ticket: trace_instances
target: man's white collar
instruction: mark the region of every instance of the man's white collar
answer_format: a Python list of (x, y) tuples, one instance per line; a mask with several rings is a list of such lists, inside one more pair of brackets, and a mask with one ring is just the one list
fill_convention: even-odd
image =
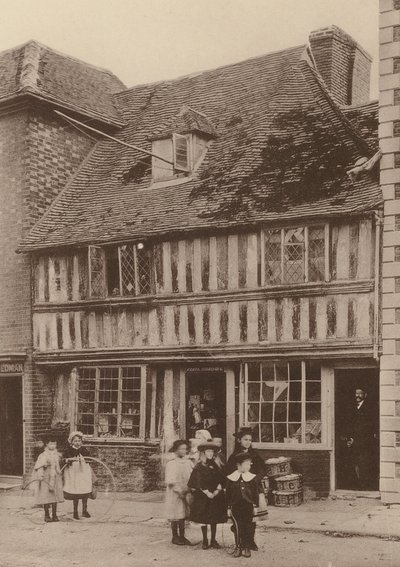
[(241, 473), (237, 470), (227, 476), (228, 479), (235, 482), (239, 479), (240, 476), (242, 476), (243, 480), (247, 482), (251, 481), (256, 475), (250, 472), (250, 471), (243, 473)]

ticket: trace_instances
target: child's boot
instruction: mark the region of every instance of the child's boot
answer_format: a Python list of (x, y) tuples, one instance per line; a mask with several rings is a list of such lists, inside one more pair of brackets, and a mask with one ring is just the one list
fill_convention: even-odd
[(217, 525), (215, 524), (211, 524), (211, 537), (210, 548), (216, 549), (220, 549), (221, 548), (220, 544), (216, 541), (216, 531)]
[(46, 504), (45, 506), (44, 504), (44, 513), (45, 513), (44, 517), (44, 521), (47, 523), (52, 521), (50, 515), (50, 505)]
[(87, 502), (88, 502), (87, 498), (83, 498), (82, 501), (82, 517), (86, 518), (90, 518), (92, 516), (88, 513), (87, 506)]
[(191, 543), (185, 536), (185, 519), (178, 521), (179, 537), (181, 544), (186, 545), (191, 545)]
[(254, 522), (252, 523), (251, 532), (251, 541), (249, 547), (250, 550), (254, 551), (258, 551), (258, 547), (256, 543), (255, 544), (255, 539), (256, 523)]
[(172, 544), (179, 545), (184, 545), (184, 543), (182, 543), (178, 535), (178, 523), (177, 521), (173, 521), (171, 522), (172, 536)]
[(205, 550), (209, 548), (209, 545), (207, 535), (207, 525), (203, 526), (201, 526), (203, 537), (202, 549)]
[(59, 520), (57, 516), (57, 505), (58, 504), (54, 503), (52, 505), (52, 521), (54, 522), (58, 522)]
[(251, 556), (251, 552), (249, 548), (247, 547), (243, 549), (242, 554), (243, 557), (250, 558)]
[(236, 546), (234, 550), (233, 555), (234, 558), (238, 558), (241, 557), (242, 553), (242, 551), (240, 547), (238, 546)]
[(73, 517), (75, 520), (79, 520), (78, 507), (79, 500), (78, 499), (74, 499), (73, 502), (74, 511), (73, 512)]

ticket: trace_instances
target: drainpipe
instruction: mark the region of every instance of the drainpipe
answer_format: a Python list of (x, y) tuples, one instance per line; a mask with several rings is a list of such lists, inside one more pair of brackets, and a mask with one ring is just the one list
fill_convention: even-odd
[(383, 219), (379, 213), (375, 212), (375, 257), (374, 288), (374, 314), (373, 337), (373, 356), (375, 360), (379, 360), (379, 332), (380, 310), (380, 253), (381, 235)]

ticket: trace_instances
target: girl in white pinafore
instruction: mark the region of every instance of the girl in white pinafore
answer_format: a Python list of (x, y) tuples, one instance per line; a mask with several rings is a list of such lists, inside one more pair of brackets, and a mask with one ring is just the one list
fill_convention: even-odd
[(89, 464), (85, 460), (84, 456), (88, 456), (88, 452), (82, 445), (83, 433), (76, 431), (71, 433), (68, 439), (70, 446), (64, 454), (66, 465), (64, 472), (64, 496), (66, 500), (72, 500), (74, 505), (74, 519), (79, 520), (78, 507), (79, 500), (82, 499), (82, 517), (87, 518), (91, 517), (87, 509), (88, 498), (91, 496), (93, 488), (92, 483), (92, 470)]

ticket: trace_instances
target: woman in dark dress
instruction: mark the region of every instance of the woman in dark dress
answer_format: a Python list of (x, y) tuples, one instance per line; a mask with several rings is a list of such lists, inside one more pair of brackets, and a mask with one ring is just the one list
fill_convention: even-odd
[[(201, 525), (203, 540), (202, 549), (212, 548), (217, 549), (221, 547), (216, 540), (216, 530), (217, 524), (227, 522), (227, 511), (225, 497), (223, 490), (224, 478), (221, 470), (215, 460), (215, 457), (220, 447), (211, 440), (205, 442), (198, 447), (200, 454), (200, 460), (195, 467), (192, 472), (188, 485), (193, 491), (193, 502), (191, 506), (190, 516), (190, 520)], [(211, 538), (210, 545), (208, 541), (207, 528), (208, 524), (211, 526)]]
[[(267, 467), (264, 461), (252, 446), (253, 435), (251, 427), (241, 427), (238, 432), (234, 434), (237, 443), (234, 451), (230, 456), (225, 467), (225, 476), (232, 474), (237, 469), (236, 458), (238, 454), (248, 454), (251, 458), (251, 465), (250, 472), (256, 475), (256, 480), (257, 480), (260, 492), (262, 492), (262, 486), (261, 481), (267, 474)], [(255, 528), (255, 523), (253, 523), (252, 531), (253, 537), (250, 548), (253, 552), (259, 550), (254, 540)]]

